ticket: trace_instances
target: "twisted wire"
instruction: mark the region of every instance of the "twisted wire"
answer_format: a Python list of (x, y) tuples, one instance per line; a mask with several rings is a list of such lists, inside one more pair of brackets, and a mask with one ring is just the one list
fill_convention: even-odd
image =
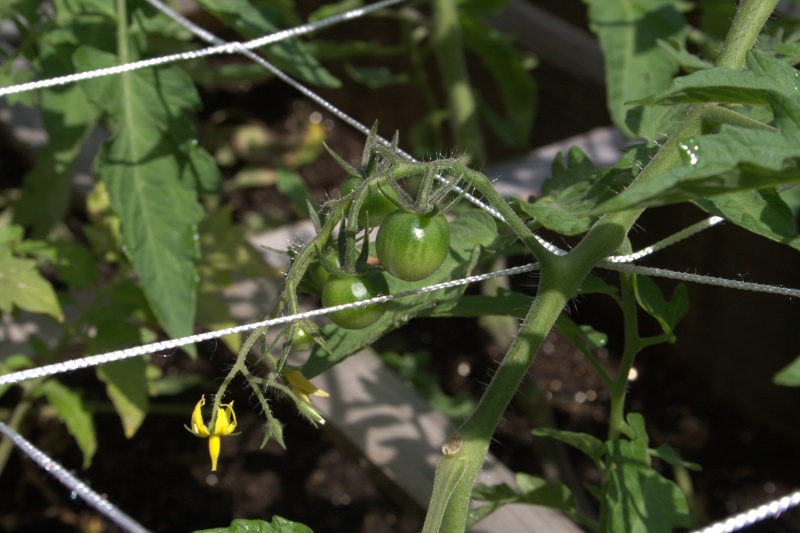
[(125, 530), (131, 533), (148, 533), (148, 530), (101, 495), (94, 491), (85, 483), (72, 474), (59, 463), (50, 457), (4, 423), (0, 422), (0, 432), (4, 435), (20, 450), (44, 470), (50, 474), (57, 480), (71, 490), (74, 495), (79, 497), (92, 507)]
[[(170, 352), (180, 347), (233, 334), (290, 323), (295, 321), (327, 315), (331, 313), (379, 303), (386, 303), (395, 299), (447, 289), (500, 277), (535, 271), (539, 269), (538, 262), (520, 266), (448, 281), (391, 295), (380, 296), (363, 301), (318, 309), (210, 332), (206, 332), (176, 339), (171, 339), (91, 356), (18, 371), (0, 376), (0, 386), (13, 384), (28, 380), (60, 374), (124, 359), (162, 352)], [(800, 297), (800, 290), (789, 288), (672, 271), (658, 268), (616, 263), (601, 263), (600, 267), (623, 272), (655, 276), (691, 282), (793, 297)]]
[(217, 38), (212, 34), (194, 24), (159, 2), (148, 1), (151, 5), (207, 42), (212, 42), (214, 46), (198, 50), (172, 54), (104, 68), (9, 86), (0, 89), (0, 96), (3, 96), (69, 84), (80, 81), (153, 67), (171, 63), (195, 59), (213, 55), (241, 53), (243, 49), (249, 51), (287, 39), (300, 36), (336, 24), (363, 16), (377, 10), (405, 1), (406, 0), (385, 0), (360, 8), (281, 31), (242, 43), (229, 43)]
[(9, 385), (25, 381), (59, 374), (130, 358), (162, 352), (171, 352), (180, 347), (233, 334), (290, 323), (295, 321), (322, 316), (335, 312), (351, 309), (378, 303), (384, 303), (400, 298), (437, 291), (508, 275), (513, 275), (538, 269), (538, 263), (530, 264), (484, 274), (476, 275), (389, 295), (380, 296), (358, 302), (316, 309), (292, 315), (288, 315), (215, 331), (201, 333), (176, 339), (169, 339), (129, 348), (17, 371), (0, 376), (0, 386)]
[(679, 231), (674, 234), (659, 241), (636, 252), (626, 255), (610, 256), (605, 259), (606, 262), (615, 263), (629, 263), (635, 261), (653, 253), (664, 249), (678, 242), (718, 224), (724, 221), (724, 218), (717, 216), (711, 216), (697, 223), (691, 225)]
[(800, 297), (800, 289), (742, 281), (710, 276), (687, 273), (652, 267), (604, 262), (597, 265), (603, 268), (622, 272), (647, 275), (722, 287), (792, 297)]
[(800, 490), (790, 494), (729, 518), (693, 532), (694, 533), (732, 533), (750, 526), (765, 519), (777, 517), (787, 510), (800, 504)]

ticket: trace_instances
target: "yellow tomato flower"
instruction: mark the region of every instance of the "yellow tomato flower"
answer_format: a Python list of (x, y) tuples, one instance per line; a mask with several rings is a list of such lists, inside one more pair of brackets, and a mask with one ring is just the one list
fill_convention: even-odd
[(220, 404), (217, 414), (215, 424), (214, 431), (210, 432), (203, 420), (201, 408), (205, 403), (204, 395), (197, 403), (192, 414), (191, 421), (191, 427), (184, 426), (196, 436), (209, 439), (209, 449), (212, 465), (211, 471), (217, 471), (217, 463), (220, 451), (220, 437), (230, 435), (234, 432), (237, 425), (236, 416), (232, 406), (233, 402), (226, 404)]
[(307, 403), (310, 403), (310, 399), (309, 395), (313, 395), (323, 397), (329, 397), (329, 394), (325, 391), (318, 388), (305, 377), (299, 370), (290, 369), (286, 369), (282, 372), (295, 394)]

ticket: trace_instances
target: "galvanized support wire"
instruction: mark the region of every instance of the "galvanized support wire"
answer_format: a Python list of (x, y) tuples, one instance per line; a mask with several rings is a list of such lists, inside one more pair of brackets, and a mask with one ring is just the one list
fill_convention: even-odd
[(22, 452), (44, 470), (69, 489), (74, 496), (78, 497), (126, 531), (132, 533), (149, 533), (149, 530), (144, 527), (109, 501), (71, 473), (60, 464), (5, 424), (0, 421), (0, 432), (13, 443)]

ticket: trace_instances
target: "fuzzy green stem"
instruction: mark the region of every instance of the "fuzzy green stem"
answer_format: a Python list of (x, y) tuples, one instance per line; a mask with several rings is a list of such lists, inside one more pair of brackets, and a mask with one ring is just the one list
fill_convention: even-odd
[(624, 333), (624, 347), (622, 357), (616, 378), (610, 394), (609, 440), (614, 440), (621, 434), (628, 434), (628, 427), (624, 420), (624, 408), (629, 379), (636, 357), (640, 350), (640, 342), (638, 330), (638, 309), (633, 284), (633, 275), (627, 274), (620, 274), (621, 294), (621, 305), (623, 313)]
[(779, 0), (742, 0), (738, 7), (721, 52), (716, 62), (716, 66), (740, 70), (744, 64), (746, 54), (753, 45), (763, 27), (777, 4)]
[(431, 39), (445, 87), (454, 135), (455, 144), (458, 149), (467, 151), (472, 162), (482, 163), (485, 158), (483, 140), (479, 129), (476, 103), (471, 89), (463, 51), (461, 29), (455, 0), (433, 0), (433, 20)]
[[(117, 54), (120, 65), (130, 62), (130, 57), (128, 39), (127, 4), (125, 0), (116, 0), (117, 22)], [(127, 74), (123, 73), (119, 75), (125, 76)]]
[(467, 519), (469, 502), (472, 485), (483, 464), (493, 432), (506, 407), (510, 402), (542, 343), (571, 294), (554, 282), (560, 277), (557, 272), (543, 271), (539, 293), (521, 326), (520, 331), (472, 415), (448, 440), (443, 447), (444, 453), (437, 466), (431, 505), (423, 529), (423, 533), (463, 531)]
[[(530, 229), (518, 227), (516, 215), (508, 217), (509, 224), (538, 258), (542, 253), (542, 271), (539, 292), (520, 330), (520, 334), (509, 350), (472, 415), (445, 444), (443, 456), (437, 466), (433, 495), (423, 531), (431, 533), (438, 531), (464, 531), (472, 485), (483, 463), (492, 433), (522, 378), (529, 368), (541, 343), (554, 324), (558, 315), (577, 289), (581, 281), (594, 265), (615, 251), (624, 241), (626, 235), (641, 213), (643, 209), (630, 209), (603, 216), (578, 245), (565, 257), (554, 257), (528, 237)], [(750, 48), (777, 0), (743, 0), (717, 65), (738, 69), (742, 67), (746, 51)], [(646, 182), (681, 163), (679, 148), (680, 140), (703, 132), (705, 105), (693, 106), (676, 132), (637, 177), (636, 182)], [(617, 398), (611, 429), (615, 435), (624, 431), (624, 387), (627, 383), (626, 367), (630, 368), (639, 348), (638, 333), (633, 322), (626, 330), (626, 351), (623, 355), (623, 366), (613, 393)], [(480, 179), (473, 184), (504, 217), (509, 210), (488, 191), (480, 190)], [(632, 294), (623, 299), (631, 302)], [(635, 312), (625, 314), (635, 317)]]
[[(412, 30), (416, 25), (405, 19), (401, 19), (401, 29), (407, 57), (411, 66), (410, 70), (413, 81), (413, 85), (418, 88), (428, 111), (429, 116), (438, 109), (436, 98), (423, 63), (419, 48), (415, 45)], [(426, 124), (431, 136), (431, 145), (438, 150), (443, 150), (445, 146), (444, 140), (439, 122), (431, 120)]]

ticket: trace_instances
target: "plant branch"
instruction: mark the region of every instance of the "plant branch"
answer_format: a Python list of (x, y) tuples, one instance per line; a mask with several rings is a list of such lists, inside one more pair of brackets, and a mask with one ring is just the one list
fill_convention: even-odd
[(439, 67), (445, 86), (454, 134), (455, 145), (458, 149), (467, 151), (471, 161), (481, 164), (485, 158), (483, 140), (479, 129), (476, 103), (470, 85), (469, 78), (463, 53), (462, 34), (455, 0), (433, 0), (433, 22), (431, 34), (432, 45), (437, 58)]
[(742, 0), (738, 7), (721, 52), (716, 62), (716, 66), (740, 70), (744, 64), (746, 54), (752, 47), (762, 28), (777, 5), (778, 0)]

